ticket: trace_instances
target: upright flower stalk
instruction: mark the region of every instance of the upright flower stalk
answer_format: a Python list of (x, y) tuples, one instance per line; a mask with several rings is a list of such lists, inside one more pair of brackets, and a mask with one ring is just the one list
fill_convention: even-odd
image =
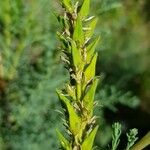
[(98, 56), (95, 50), (97, 44), (99, 40), (99, 37), (95, 39), (92, 38), (93, 33), (98, 19), (93, 16), (89, 17), (90, 0), (84, 0), (81, 2), (78, 1), (74, 2), (70, 0), (61, 0), (61, 5), (63, 9), (62, 15), (58, 15), (58, 20), (62, 27), (62, 31), (58, 35), (61, 42), (61, 49), (63, 53), (62, 55), (62, 59), (65, 63), (65, 67), (66, 67), (70, 75), (70, 80), (62, 90), (57, 90), (57, 93), (63, 107), (65, 116), (64, 125), (68, 134), (68, 138), (64, 137), (58, 130), (58, 133), (61, 144), (62, 149), (67, 150), (92, 150), (93, 146), (94, 139), (98, 129), (98, 125), (96, 125), (96, 116), (93, 115), (94, 107), (95, 106), (94, 99), (95, 93), (99, 79), (95, 74), (96, 61)]

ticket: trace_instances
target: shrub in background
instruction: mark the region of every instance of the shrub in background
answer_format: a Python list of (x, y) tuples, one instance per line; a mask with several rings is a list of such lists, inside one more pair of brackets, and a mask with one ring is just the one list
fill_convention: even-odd
[[(0, 83), (1, 86), (0, 95), (0, 149), (12, 149), (16, 150), (25, 149), (50, 149), (48, 148), (57, 149), (57, 145), (55, 133), (55, 128), (59, 123), (56, 118), (54, 111), (58, 106), (54, 88), (64, 80), (64, 77), (61, 72), (61, 66), (57, 64), (57, 60), (54, 50), (55, 42), (53, 36), (53, 21), (50, 20), (54, 18), (49, 10), (51, 4), (50, 1), (44, 1), (40, 0), (36, 1), (19, 1), (21, 0), (11, 1), (7, 0), (0, 2), (0, 23), (0, 49), (1, 63), (0, 74), (1, 72)], [(4, 88), (2, 83), (6, 83)]]

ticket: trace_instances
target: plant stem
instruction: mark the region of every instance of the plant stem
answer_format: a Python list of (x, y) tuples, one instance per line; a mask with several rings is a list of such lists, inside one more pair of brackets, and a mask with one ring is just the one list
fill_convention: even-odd
[(150, 130), (142, 139), (133, 146), (130, 150), (141, 150), (148, 146), (149, 144), (150, 146)]

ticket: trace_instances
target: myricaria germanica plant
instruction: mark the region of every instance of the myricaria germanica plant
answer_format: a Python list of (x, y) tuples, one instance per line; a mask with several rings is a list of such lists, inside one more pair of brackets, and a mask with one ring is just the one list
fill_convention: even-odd
[(70, 77), (70, 81), (66, 84), (65, 88), (61, 90), (57, 90), (57, 93), (62, 105), (65, 114), (65, 118), (63, 123), (66, 129), (68, 135), (68, 139), (59, 131), (57, 131), (60, 139), (62, 149), (67, 150), (93, 150), (93, 143), (98, 129), (98, 125), (96, 123), (96, 119), (97, 117), (93, 115), (95, 105), (94, 98), (97, 85), (98, 85), (99, 77), (95, 76), (96, 61), (98, 55), (95, 51), (96, 46), (99, 40), (99, 37), (93, 39), (93, 33), (97, 22), (97, 18), (93, 16), (89, 16), (90, 0), (77, 1), (65, 0), (61, 0), (60, 2), (63, 9), (62, 15), (58, 15), (58, 20), (62, 27), (62, 31), (57, 34), (61, 42), (61, 50), (63, 53), (62, 59), (65, 63), (65, 66), (69, 73)]
[[(67, 0), (59, 0), (62, 7), (62, 13), (57, 16), (58, 21), (61, 25), (61, 32), (57, 33), (60, 40), (61, 44), (60, 48), (62, 52), (62, 56), (61, 57), (65, 64), (65, 68), (69, 71), (70, 79), (62, 90), (57, 90), (57, 93), (63, 108), (65, 116), (65, 119), (62, 119), (63, 123), (66, 128), (66, 132), (68, 136), (64, 136), (61, 131), (57, 130), (62, 150), (92, 150), (94, 141), (98, 128), (96, 121), (97, 117), (93, 114), (96, 103), (94, 100), (95, 92), (99, 81), (99, 77), (95, 75), (95, 71), (97, 58), (98, 55), (95, 49), (99, 41), (99, 37), (93, 39), (94, 30), (97, 22), (97, 18), (93, 16), (89, 16), (90, 0), (75, 1)], [(137, 140), (137, 129), (131, 129), (127, 136), (128, 141), (125, 150), (141, 150), (145, 147), (150, 144), (150, 132), (144, 138), (134, 145)], [(112, 144), (112, 150), (117, 150), (120, 143), (121, 129), (121, 124), (116, 123), (113, 125)]]

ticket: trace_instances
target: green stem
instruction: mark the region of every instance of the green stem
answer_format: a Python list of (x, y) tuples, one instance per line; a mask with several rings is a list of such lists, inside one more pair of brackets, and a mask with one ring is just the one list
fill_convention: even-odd
[(133, 146), (130, 150), (141, 150), (148, 146), (149, 144), (150, 146), (150, 130), (142, 139)]

